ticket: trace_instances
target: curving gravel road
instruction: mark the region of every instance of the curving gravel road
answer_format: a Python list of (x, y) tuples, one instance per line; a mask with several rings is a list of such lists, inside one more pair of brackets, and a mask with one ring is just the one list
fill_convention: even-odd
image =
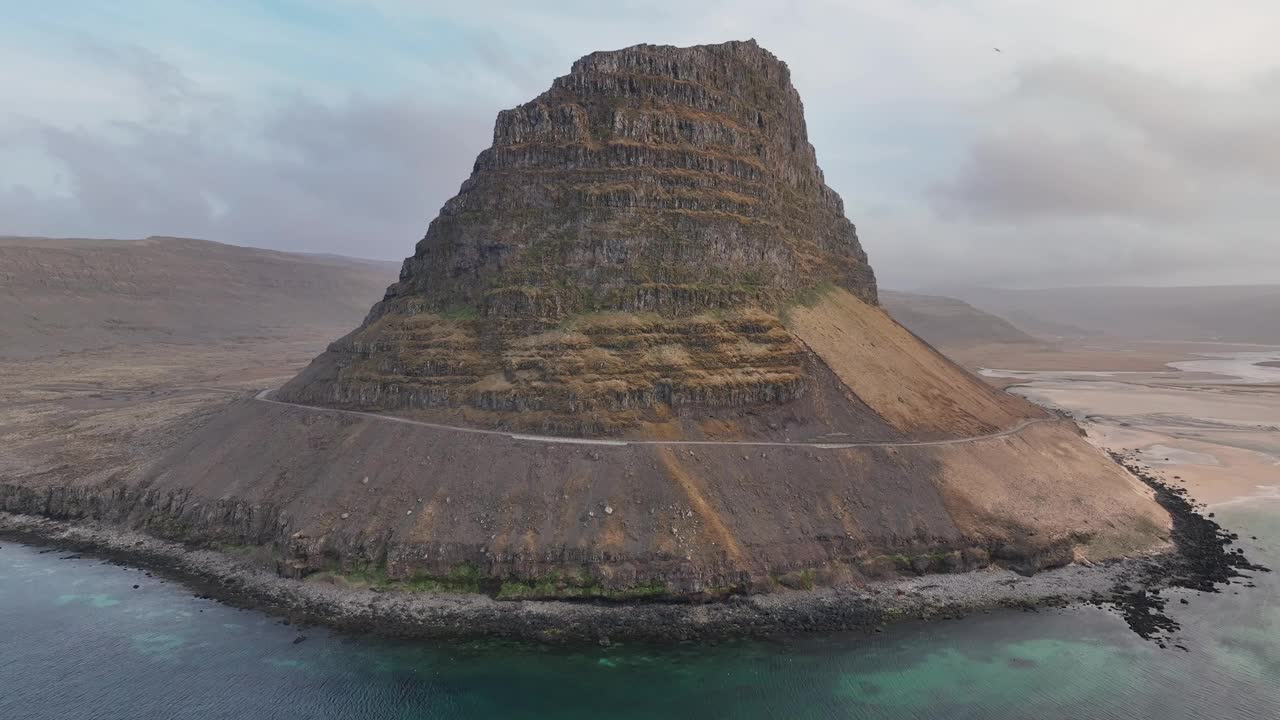
[(818, 449), (838, 449), (876, 447), (909, 447), (954, 445), (1000, 438), (1016, 434), (1034, 424), (1060, 421), (1056, 418), (1038, 418), (1024, 419), (1011, 428), (983, 435), (935, 440), (824, 442), (774, 441), (658, 440), (620, 440), (547, 436), (447, 425), (376, 413), (322, 407), (279, 401), (268, 397), (272, 390), (268, 388), (257, 393), (253, 400), (279, 405), (401, 423), (454, 432), (500, 436), (515, 440), (556, 444), (575, 444), (617, 446), (642, 445), (675, 446), (736, 446), (799, 447)]

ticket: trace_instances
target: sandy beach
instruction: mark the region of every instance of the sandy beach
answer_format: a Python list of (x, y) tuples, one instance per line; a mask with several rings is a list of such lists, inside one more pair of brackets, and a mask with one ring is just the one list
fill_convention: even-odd
[[(1145, 358), (1158, 357), (1163, 345), (1168, 364), (1162, 370), (1130, 371), (1116, 368), (1113, 353), (1100, 353), (1089, 363), (1087, 353), (1075, 353), (1070, 366), (1054, 370), (986, 368), (983, 374), (1034, 401), (1069, 412), (1079, 421), (1095, 444), (1109, 450), (1134, 453), (1134, 457), (1162, 477), (1185, 486), (1196, 501), (1209, 505), (1280, 495), (1280, 376), (1273, 368), (1280, 365), (1280, 349), (1222, 345), (1142, 344), (1134, 353)], [(1017, 358), (1005, 358), (1007, 366)]]

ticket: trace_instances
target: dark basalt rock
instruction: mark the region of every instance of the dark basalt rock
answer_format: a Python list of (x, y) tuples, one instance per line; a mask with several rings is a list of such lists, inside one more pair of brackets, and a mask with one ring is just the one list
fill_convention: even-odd
[(278, 395), (287, 401), (369, 409), (469, 408), (472, 422), (578, 434), (606, 433), (635, 424), (647, 409), (682, 405), (729, 408), (786, 403), (803, 395), (807, 386), (800, 345), (783, 330), (778, 307), (808, 288), (838, 285), (871, 305), (877, 302), (876, 280), (838, 195), (825, 185), (807, 134), (802, 105), (785, 64), (752, 41), (684, 48), (646, 45), (590, 54), (533, 101), (498, 114), (492, 147), (481, 153), (458, 195), (447, 202), (390, 288), (359, 329), (341, 339)]
[[(1164, 613), (1168, 601), (1159, 588), (1172, 587), (1193, 590), (1204, 593), (1219, 593), (1220, 588), (1253, 577), (1245, 573), (1270, 572), (1269, 568), (1249, 561), (1241, 548), (1227, 549), (1239, 536), (1225, 530), (1213, 520), (1214, 514), (1200, 515), (1185, 488), (1169, 484), (1144, 469), (1132, 456), (1111, 451), (1110, 456), (1152, 489), (1158, 502), (1169, 512), (1173, 522), (1173, 538), (1178, 550), (1153, 562), (1136, 582), (1136, 587), (1126, 585), (1115, 587), (1109, 600), (1121, 613), (1132, 630), (1143, 638), (1163, 642), (1181, 629), (1177, 620)], [(1187, 599), (1180, 599), (1180, 604), (1188, 604)]]
[[(478, 157), (473, 174), (434, 222), (373, 316), (397, 309), (399, 299), (417, 300), (421, 309), (443, 310), (465, 304), (487, 316), (514, 309), (530, 319), (555, 321), (578, 312), (603, 309), (679, 313), (666, 303), (676, 294), (702, 291), (684, 310), (739, 306), (741, 296), (760, 297), (831, 281), (872, 303), (877, 298), (874, 277), (838, 195), (825, 185), (807, 134), (802, 105), (785, 64), (752, 41), (686, 48), (644, 45), (586, 56), (535, 100), (498, 115), (493, 146)], [(535, 287), (542, 302), (515, 307), (496, 304)]]

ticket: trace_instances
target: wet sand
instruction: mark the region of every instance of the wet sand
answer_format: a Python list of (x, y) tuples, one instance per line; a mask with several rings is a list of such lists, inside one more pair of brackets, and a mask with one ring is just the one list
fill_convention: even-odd
[(1167, 480), (1183, 485), (1198, 502), (1212, 505), (1266, 497), (1280, 497), (1280, 373), (1275, 383), (1260, 382), (1276, 372), (1263, 364), (1280, 365), (1280, 350), (1198, 345), (1188, 360), (1185, 346), (1169, 348), (1169, 365), (1159, 372), (1117, 371), (1109, 354), (1101, 352), (1091, 364), (1082, 352), (1075, 355), (1070, 369), (1046, 370), (988, 369), (983, 374), (1010, 383), (1010, 389), (1042, 404), (1065, 410), (1076, 417), (1096, 445), (1117, 452), (1131, 452), (1136, 460)]
[[(1195, 359), (1195, 353), (1204, 350), (1204, 345), (1190, 343), (1141, 343), (1100, 339), (1096, 340), (1070, 340), (1037, 343), (991, 343), (939, 348), (954, 360), (972, 369), (983, 367), (1000, 367), (1039, 371), (1158, 372), (1168, 371), (1168, 362)], [(1250, 346), (1249, 350), (1264, 349)]]

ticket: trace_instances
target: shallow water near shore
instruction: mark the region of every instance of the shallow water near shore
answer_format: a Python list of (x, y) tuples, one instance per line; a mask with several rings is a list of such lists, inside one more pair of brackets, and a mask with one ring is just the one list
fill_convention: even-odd
[[(659, 648), (631, 644), (571, 649), (496, 642), (427, 643), (344, 637), (318, 628), (300, 630), (271, 617), (196, 598), (180, 585), (86, 557), (0, 542), (0, 718), (270, 718), (363, 717), (371, 718), (602, 717), (987, 718), (1115, 717), (1136, 718), (1275, 718), (1280, 712), (1280, 580), (1275, 573), (1257, 573), (1255, 589), (1232, 584), (1216, 595), (1170, 592), (1169, 612), (1183, 627), (1167, 650), (1139, 638), (1113, 613), (1091, 608), (1031, 612), (1001, 611), (952, 621), (895, 625), (880, 634), (847, 633)], [(1240, 536), (1251, 560), (1280, 567), (1280, 502), (1261, 500), (1218, 508), (1217, 519)]]

